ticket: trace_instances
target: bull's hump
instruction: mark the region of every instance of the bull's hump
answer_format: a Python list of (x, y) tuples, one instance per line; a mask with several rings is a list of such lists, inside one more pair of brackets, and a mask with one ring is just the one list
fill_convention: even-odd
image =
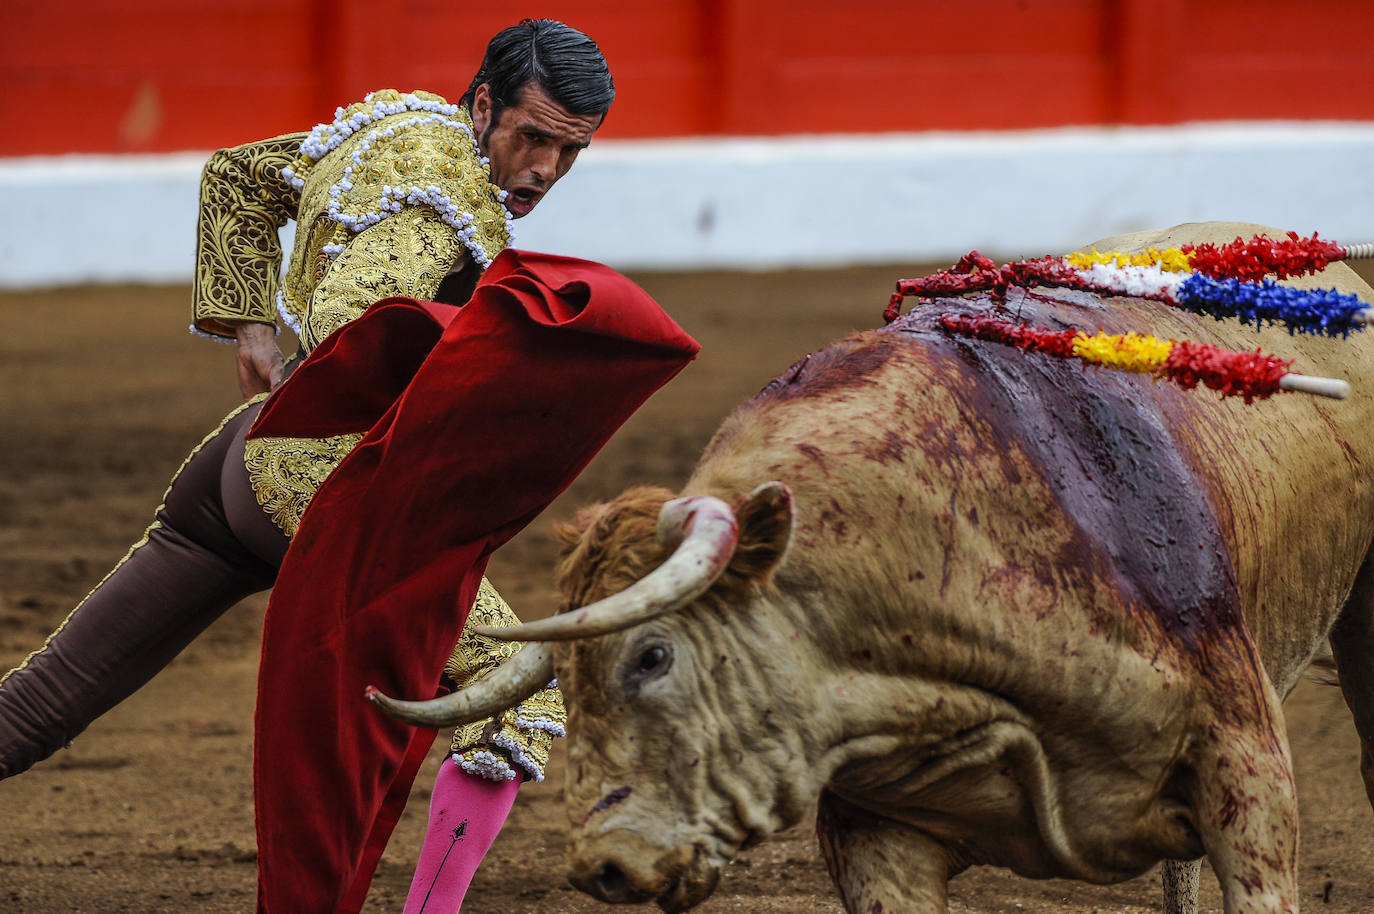
[(803, 357), (763, 388), (750, 403), (758, 405), (773, 401), (785, 401), (803, 398), (819, 398), (847, 392), (857, 392), (873, 386), (875, 375), (890, 361), (891, 353), (881, 339), (870, 333), (852, 336)]
[[(1165, 413), (1188, 414), (1186, 398), (1204, 396), (1122, 373), (1086, 368), (1075, 361), (1028, 353), (1001, 344), (948, 337), (917, 325), (896, 329), (936, 353), (940, 371), (960, 380), (943, 385), (986, 422), (1000, 450), (1018, 449), (1036, 467), (1074, 531), (1056, 559), (1064, 565), (1104, 569), (1116, 580), (1124, 602), (1131, 610), (1149, 614), (1181, 645), (1196, 650), (1209, 633), (1236, 628), (1242, 618), (1234, 571), (1218, 520), (1204, 487), (1170, 428)], [(1047, 324), (1062, 324), (1062, 299), (1041, 301), (1043, 313), (1026, 317)], [(944, 302), (944, 311), (986, 306), (985, 302)], [(1101, 313), (1099, 300), (1072, 301), (1073, 306)]]
[[(1089, 578), (1112, 580), (1130, 611), (1147, 614), (1186, 649), (1198, 649), (1207, 633), (1236, 628), (1243, 616), (1232, 563), (1213, 506), (1165, 416), (1185, 416), (1201, 392), (1187, 392), (1137, 376), (1086, 368), (1080, 364), (999, 344), (951, 337), (937, 326), (940, 313), (987, 310), (994, 304), (984, 297), (926, 302), (885, 330), (859, 333), (797, 361), (734, 416), (735, 422), (782, 424), (810, 431), (817, 450), (832, 449), (811, 461), (844, 459), (852, 425), (840, 436), (829, 427), (858, 409), (870, 415), (905, 409), (900, 391), (919, 384), (935, 394), (919, 398), (923, 408), (943, 409), (942, 422), (963, 423), (976, 416), (978, 430), (967, 435), (903, 440), (903, 448), (920, 447), (932, 463), (950, 463), (950, 455), (937, 453), (944, 440), (977, 440), (983, 453), (1023, 454), (1027, 469), (1041, 477), (1062, 520), (1046, 519), (1047, 526), (1067, 522), (1068, 538), (1050, 561), (1062, 568), (1086, 571)], [(1056, 289), (1051, 295), (1030, 294), (1005, 303), (1027, 319), (1052, 327), (1094, 323), (1106, 327), (1132, 319), (1115, 301), (1110, 307), (1096, 296)], [(884, 442), (874, 440), (863, 451), (868, 454)], [(894, 381), (894, 371), (912, 375)], [(957, 463), (978, 458), (966, 453)]]

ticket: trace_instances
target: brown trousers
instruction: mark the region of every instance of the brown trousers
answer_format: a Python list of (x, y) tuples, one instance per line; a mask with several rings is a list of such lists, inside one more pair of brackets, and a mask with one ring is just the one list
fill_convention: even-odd
[(235, 413), (191, 455), (175, 477), (147, 535), (67, 618), (42, 649), (0, 681), (0, 778), (20, 773), (67, 744), (94, 720), (146, 683), (227, 609), (246, 596), (271, 587), (289, 541), (262, 511), (250, 486), (243, 460), (244, 437), (260, 407), (255, 403)]

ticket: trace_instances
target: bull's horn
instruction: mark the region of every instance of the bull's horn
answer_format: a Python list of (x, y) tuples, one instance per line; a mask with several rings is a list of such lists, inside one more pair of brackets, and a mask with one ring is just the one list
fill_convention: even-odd
[(567, 641), (620, 631), (680, 608), (705, 592), (728, 565), (740, 535), (735, 515), (725, 502), (712, 496), (694, 496), (665, 502), (658, 519), (658, 538), (666, 544), (680, 543), (672, 554), (654, 571), (621, 592), (586, 607), (530, 623), (500, 628), (478, 628), (479, 633), (505, 641)]
[(548, 684), (554, 677), (552, 650), (542, 644), (529, 644), (483, 678), (459, 691), (426, 701), (407, 701), (390, 698), (370, 685), (366, 691), (367, 699), (390, 716), (417, 726), (440, 728), (452, 727), (493, 717), (514, 706)]

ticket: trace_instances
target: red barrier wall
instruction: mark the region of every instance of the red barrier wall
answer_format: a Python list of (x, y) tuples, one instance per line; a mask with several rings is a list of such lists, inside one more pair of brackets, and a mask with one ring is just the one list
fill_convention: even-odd
[(1374, 96), (1357, 92), (1374, 72), (1374, 4), (1321, 0), (943, 0), (654, 0), (578, 0), (508, 9), (442, 0), (223, 0), (204, 5), (176, 0), (6, 0), (0, 35), (0, 92), (7, 108), (0, 155), (205, 149), (309, 127), (375, 87), (428, 88), (455, 99), (465, 90), (490, 35), (524, 15), (559, 17), (596, 37), (611, 64), (619, 96), (601, 136), (636, 137), (1025, 128), (1083, 124), (1149, 124), (1226, 119), (1374, 119)]

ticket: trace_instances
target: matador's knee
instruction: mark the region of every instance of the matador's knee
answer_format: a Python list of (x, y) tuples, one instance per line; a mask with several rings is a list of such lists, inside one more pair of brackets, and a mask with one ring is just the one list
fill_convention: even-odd
[[(542, 781), (553, 738), (565, 735), (566, 713), (560, 691), (553, 682), (497, 718), (476, 722), (456, 728), (451, 745), (454, 759), (467, 771), (495, 780), (515, 779), (518, 768), (535, 781)], [(508, 627), (519, 624), (520, 620), (488, 581), (484, 578), (461, 636), (445, 668), (445, 675), (459, 690), (483, 677), (515, 655), (524, 645), (475, 634), (477, 626)]]

